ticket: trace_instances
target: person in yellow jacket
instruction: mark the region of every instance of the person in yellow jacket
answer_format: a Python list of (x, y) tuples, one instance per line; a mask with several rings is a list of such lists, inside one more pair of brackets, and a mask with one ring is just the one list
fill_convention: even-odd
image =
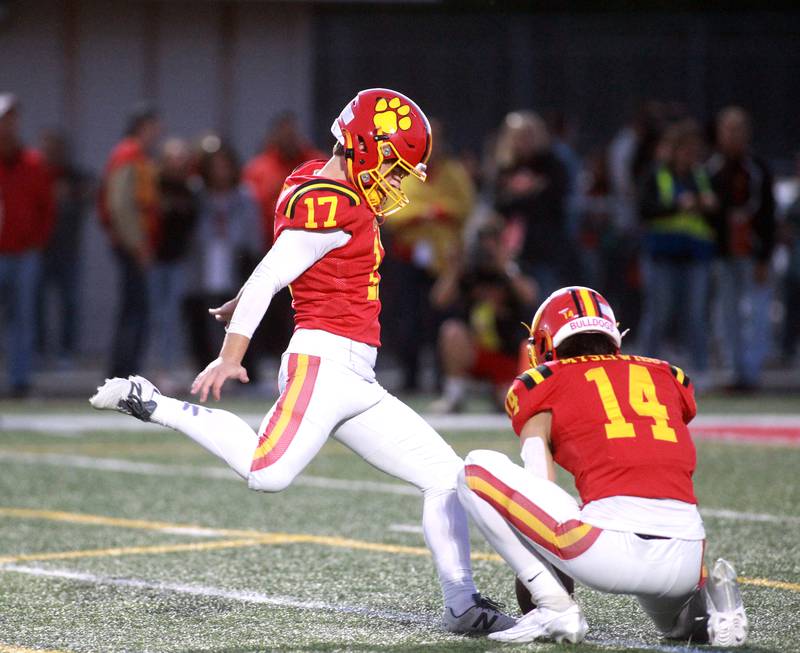
[(435, 147), (428, 163), (427, 179), (424, 184), (409, 176), (403, 183), (403, 190), (411, 200), (409, 204), (387, 220), (383, 234), (385, 248), (389, 253), (383, 270), (382, 295), (393, 295), (392, 301), (384, 303), (384, 339), (387, 345), (397, 353), (403, 372), (402, 389), (408, 391), (418, 390), (419, 359), (423, 347), (433, 342), (440, 321), (429, 301), (431, 288), (455, 253), (461, 251), (463, 226), (475, 206), (475, 188), (466, 167), (442, 145), (442, 124), (433, 118), (431, 125)]
[(640, 212), (643, 222), (643, 261), (644, 283), (643, 312), (640, 328), (640, 349), (659, 357), (670, 326), (673, 322), (685, 330), (676, 342), (687, 342), (689, 356), (680, 364), (691, 369), (697, 390), (704, 390), (707, 382), (709, 321), (707, 310), (712, 259), (717, 245), (712, 221), (718, 203), (703, 165), (704, 143), (700, 127), (693, 120), (685, 120), (671, 126), (665, 133), (659, 148), (663, 154), (663, 160), (656, 163), (644, 180), (640, 193)]

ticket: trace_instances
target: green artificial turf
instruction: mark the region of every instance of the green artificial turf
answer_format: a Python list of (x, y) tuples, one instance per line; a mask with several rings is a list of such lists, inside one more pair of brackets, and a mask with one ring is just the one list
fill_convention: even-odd
[[(328, 443), (304, 473), (306, 479), (368, 480), (381, 483), (371, 490), (323, 487), (303, 482), (278, 495), (255, 494), (234, 477), (218, 476), (224, 465), (179, 434), (164, 429), (130, 433), (94, 432), (65, 437), (29, 432), (0, 433), (0, 613), (0, 651), (41, 649), (78, 652), (167, 651), (512, 651), (689, 651), (698, 649), (663, 642), (631, 597), (606, 596), (581, 587), (577, 591), (591, 628), (586, 643), (568, 647), (540, 643), (517, 648), (448, 634), (439, 625), (441, 599), (433, 567), (419, 532), (420, 496), (395, 491), (401, 484), (381, 474), (336, 442)], [(742, 589), (752, 627), (749, 651), (800, 651), (800, 489), (795, 476), (800, 464), (800, 447), (700, 442), (696, 489), (703, 509), (734, 511), (735, 515), (706, 517), (709, 561), (721, 555), (733, 561), (744, 581)], [(512, 573), (499, 561), (481, 558), (474, 562), (476, 582), (483, 592), (515, 609)], [(474, 448), (494, 448), (513, 454), (517, 441), (507, 432), (449, 432), (444, 435), (461, 455)], [(309, 542), (240, 544), (249, 536), (240, 531), (316, 536)], [(95, 462), (109, 459), (152, 466), (123, 470), (97, 470)], [(195, 534), (163, 530), (171, 525), (194, 525), (218, 530)], [(476, 530), (472, 544), (475, 552), (491, 553)], [(350, 545), (341, 538), (380, 545), (374, 551)], [(46, 556), (70, 551), (90, 551), (73, 558)], [(100, 524), (81, 523), (87, 514), (102, 517)], [(223, 548), (209, 548), (212, 543), (235, 543)], [(29, 509), (31, 513), (9, 513), (7, 509)]]

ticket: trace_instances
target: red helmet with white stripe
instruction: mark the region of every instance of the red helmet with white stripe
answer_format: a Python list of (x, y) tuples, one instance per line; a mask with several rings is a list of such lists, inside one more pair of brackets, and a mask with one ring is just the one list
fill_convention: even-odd
[(600, 333), (606, 335), (619, 350), (622, 338), (611, 306), (599, 293), (590, 288), (579, 286), (572, 286), (559, 289), (551, 294), (540, 306), (534, 316), (530, 331), (528, 350), (531, 365), (536, 366), (556, 359), (556, 349), (566, 338), (579, 333)]

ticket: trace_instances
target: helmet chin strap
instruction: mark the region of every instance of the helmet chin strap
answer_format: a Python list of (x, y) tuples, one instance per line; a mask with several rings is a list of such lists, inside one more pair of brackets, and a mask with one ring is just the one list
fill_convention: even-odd
[(350, 183), (355, 183), (353, 172), (353, 167), (354, 153), (352, 137), (349, 132), (345, 131), (346, 132), (340, 132), (343, 136), (344, 157), (346, 165), (346, 174)]

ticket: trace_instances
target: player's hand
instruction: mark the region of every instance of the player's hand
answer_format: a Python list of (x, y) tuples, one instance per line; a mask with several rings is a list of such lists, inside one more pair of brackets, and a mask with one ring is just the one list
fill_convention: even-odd
[(249, 383), (249, 378), (246, 369), (239, 363), (224, 360), (220, 357), (210, 363), (195, 379), (191, 387), (191, 394), (199, 394), (200, 403), (206, 402), (210, 391), (216, 401), (220, 401), (222, 385), (229, 379), (236, 379), (243, 383)]
[(208, 309), (209, 313), (213, 316), (215, 320), (222, 323), (226, 327), (228, 326), (238, 303), (238, 296), (217, 307)]

